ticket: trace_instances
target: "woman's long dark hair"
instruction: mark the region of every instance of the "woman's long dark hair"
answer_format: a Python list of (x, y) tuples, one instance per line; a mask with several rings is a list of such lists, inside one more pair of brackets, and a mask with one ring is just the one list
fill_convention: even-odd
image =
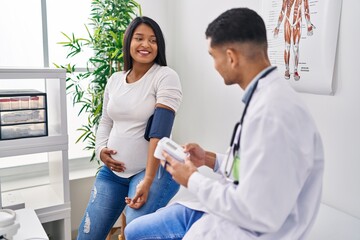
[(149, 26), (154, 31), (157, 43), (158, 48), (158, 52), (156, 57), (154, 61), (161, 66), (167, 66), (165, 51), (165, 42), (163, 34), (160, 27), (159, 26), (155, 21), (148, 17), (144, 16), (140, 17), (136, 17), (129, 25), (125, 33), (124, 40), (123, 49), (124, 67), (124, 71), (127, 71), (131, 69), (133, 65), (133, 61), (131, 56), (130, 53), (130, 46), (133, 35), (136, 28), (141, 24), (145, 24)]

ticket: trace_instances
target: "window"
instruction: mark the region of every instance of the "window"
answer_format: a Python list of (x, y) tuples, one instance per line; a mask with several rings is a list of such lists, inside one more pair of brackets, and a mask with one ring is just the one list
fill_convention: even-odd
[(43, 54), (41, 6), (41, 0), (4, 0), (0, 2), (0, 29), (1, 33), (0, 42), (0, 67), (38, 66), (44, 66), (43, 58)]
[[(1, 33), (0, 44), (0, 67), (9, 67), (13, 68), (30, 67), (43, 67), (45, 66), (54, 67), (53, 63), (60, 64), (66, 64), (66, 49), (57, 43), (67, 39), (60, 32), (70, 34), (75, 33), (75, 36), (79, 36), (87, 37), (87, 33), (84, 24), (88, 23), (88, 19), (90, 15), (91, 2), (85, 1), (64, 0), (60, 1), (34, 0), (4, 0), (0, 2), (0, 29)], [(85, 144), (74, 144), (81, 133), (75, 130), (88, 120), (85, 116), (77, 116), (78, 112), (78, 108), (72, 105), (71, 96), (68, 96), (67, 104), (68, 108), (68, 123), (69, 143), (69, 159), (89, 157), (91, 153), (83, 150)], [(41, 85), (44, 81), (33, 81), (30, 83), (27, 81), (23, 81), (15, 88), (29, 88), (40, 90), (45, 88)], [(85, 67), (86, 60), (91, 54), (90, 50), (80, 58), (75, 60), (78, 67)], [(14, 88), (14, 84), (10, 81), (2, 81), (1, 89)], [(13, 165), (14, 161), (9, 159), (9, 167)], [(25, 164), (19, 161), (17, 161), (21, 165)], [(5, 166), (3, 162), (1, 168)], [(31, 160), (28, 161), (30, 165)]]

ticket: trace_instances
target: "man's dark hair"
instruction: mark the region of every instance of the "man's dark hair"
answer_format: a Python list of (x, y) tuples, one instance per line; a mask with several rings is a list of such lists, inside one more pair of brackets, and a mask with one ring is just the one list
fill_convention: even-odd
[(266, 47), (267, 47), (267, 41), (265, 24), (262, 18), (254, 11), (250, 9), (246, 8), (235, 8), (226, 11), (219, 16), (212, 22), (209, 24), (207, 29), (205, 33), (206, 37), (211, 39), (211, 46), (216, 46), (225, 44), (230, 43), (252, 43)]
[(156, 39), (158, 48), (158, 52), (156, 57), (154, 61), (161, 66), (167, 66), (165, 51), (165, 42), (163, 34), (160, 27), (159, 26), (154, 20), (148, 17), (144, 16), (140, 17), (136, 17), (129, 25), (125, 33), (124, 40), (123, 49), (124, 67), (124, 71), (127, 71), (131, 69), (133, 64), (131, 55), (130, 54), (130, 46), (133, 35), (136, 28), (141, 24), (145, 24), (149, 26), (154, 32)]

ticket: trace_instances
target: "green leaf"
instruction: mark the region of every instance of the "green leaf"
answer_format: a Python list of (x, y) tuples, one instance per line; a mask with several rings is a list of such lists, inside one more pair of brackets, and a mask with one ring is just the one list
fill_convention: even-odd
[(66, 34), (63, 32), (60, 33), (62, 34), (71, 42), (72, 41), (70, 37)]

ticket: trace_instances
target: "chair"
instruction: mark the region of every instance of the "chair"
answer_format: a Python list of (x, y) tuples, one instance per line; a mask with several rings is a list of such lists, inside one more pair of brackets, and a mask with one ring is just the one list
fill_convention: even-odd
[(123, 211), (111, 230), (110, 231), (106, 239), (107, 240), (111, 240), (111, 238), (115, 233), (116, 231), (120, 229), (120, 234), (118, 236), (118, 240), (125, 240), (124, 229), (126, 226), (126, 219), (125, 212)]

